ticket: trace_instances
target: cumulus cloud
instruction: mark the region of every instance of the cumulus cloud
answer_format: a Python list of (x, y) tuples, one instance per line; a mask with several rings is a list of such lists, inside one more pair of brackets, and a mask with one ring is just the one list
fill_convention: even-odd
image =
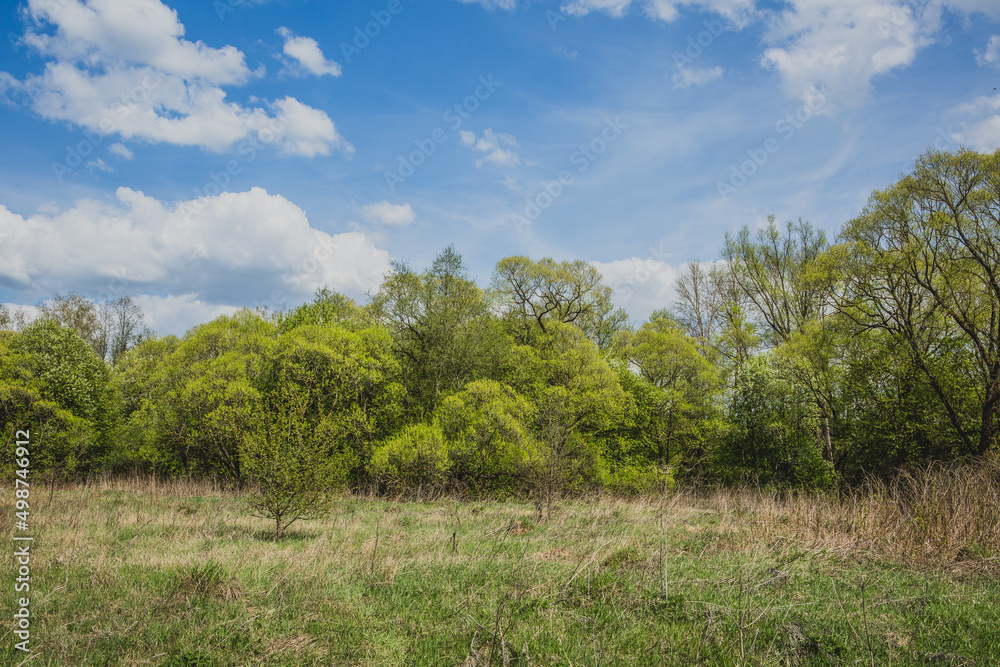
[(130, 294), (144, 293), (186, 295), (211, 307), (303, 300), (324, 284), (357, 298), (378, 285), (390, 266), (389, 252), (375, 246), (365, 234), (357, 231), (333, 234), (311, 227), (304, 211), (290, 201), (260, 188), (166, 204), (133, 189), (118, 188), (116, 204), (87, 198), (64, 210), (49, 207), (24, 217), (0, 205), (0, 287), (14, 290), (29, 298), (73, 290), (83, 293), (98, 293), (112, 285), (124, 285)]
[(317, 76), (328, 75), (336, 77), (340, 76), (342, 72), (341, 67), (338, 63), (326, 59), (315, 39), (295, 35), (285, 27), (280, 27), (277, 32), (285, 38), (283, 49), (284, 54), (295, 60), (300, 68)]
[(42, 72), (20, 80), (0, 71), (0, 86), (26, 100), (39, 115), (50, 120), (66, 121), (106, 135), (222, 151), (239, 141), (256, 138), (263, 131), (274, 137), (283, 153), (309, 156), (328, 153), (333, 147), (350, 153), (351, 146), (338, 134), (327, 114), (290, 98), (252, 108), (227, 101), (224, 87), (241, 85), (264, 72), (249, 69), (243, 53), (231, 45), (217, 48), (184, 39), (185, 30), (174, 11), (157, 0), (60, 0), (29, 0), (25, 11), (39, 28), (29, 28), (21, 41), (47, 60)]
[(139, 295), (134, 298), (135, 303), (142, 308), (144, 323), (159, 335), (180, 335), (197, 325), (206, 323), (222, 315), (231, 315), (238, 310), (237, 306), (205, 303), (195, 293), (191, 294), (162, 296), (158, 295)]
[(643, 319), (654, 310), (670, 306), (675, 299), (674, 285), (677, 273), (676, 268), (652, 257), (646, 258), (635, 257), (611, 262), (590, 262), (602, 274), (604, 283), (612, 288), (614, 301), (616, 305), (626, 309), (632, 317)]
[(482, 137), (477, 138), (474, 132), (460, 131), (460, 140), (462, 145), (471, 148), (485, 156), (476, 160), (476, 166), (481, 167), (485, 161), (500, 166), (514, 167), (521, 163), (517, 154), (513, 149), (520, 147), (515, 137), (509, 134), (498, 134), (489, 128), (484, 131)]
[(806, 97), (808, 91), (820, 88), (828, 92), (832, 104), (825, 106), (825, 112), (858, 103), (868, 95), (873, 78), (912, 63), (919, 50), (932, 43), (934, 34), (940, 27), (941, 7), (932, 3), (921, 6), (894, 1), (846, 0), (835, 4), (825, 0), (791, 0), (788, 8), (774, 16), (765, 40), (771, 47), (765, 50), (761, 63), (779, 72), (788, 95)]
[(959, 106), (954, 112), (969, 119), (962, 123), (961, 129), (953, 134), (956, 143), (967, 146), (977, 151), (992, 152), (1000, 148), (1000, 95), (976, 97), (971, 103)]
[(979, 65), (983, 66), (1000, 67), (1000, 35), (992, 35), (984, 51), (975, 50), (977, 61)]
[(383, 201), (378, 203), (368, 205), (361, 207), (360, 211), (362, 216), (368, 221), (373, 223), (394, 226), (404, 226), (410, 224), (416, 219), (416, 215), (409, 204), (395, 205), (387, 201)]
[(109, 146), (109, 152), (118, 157), (127, 161), (131, 161), (134, 157), (134, 153), (127, 147), (120, 143), (114, 143)]
[(699, 86), (716, 80), (722, 77), (723, 71), (721, 67), (707, 68), (700, 68), (688, 67), (682, 63), (676, 63), (672, 80), (675, 88), (687, 88), (693, 86)]

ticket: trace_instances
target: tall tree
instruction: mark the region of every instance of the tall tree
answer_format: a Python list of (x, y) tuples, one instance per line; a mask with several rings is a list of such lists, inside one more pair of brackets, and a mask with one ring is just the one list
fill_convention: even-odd
[(611, 288), (603, 284), (601, 274), (594, 266), (580, 260), (558, 263), (550, 258), (535, 261), (523, 256), (512, 256), (501, 260), (496, 267), (491, 284), (508, 319), (514, 323), (522, 342), (528, 341), (534, 333), (546, 333), (549, 322), (573, 323), (601, 348), (608, 346), (616, 333), (624, 328), (627, 321), (627, 313), (613, 305)]
[[(845, 292), (840, 310), (862, 327), (883, 329), (906, 342), (914, 362), (921, 370), (945, 409), (968, 454), (982, 454), (997, 443), (1000, 406), (1000, 151), (989, 155), (963, 150), (953, 154), (931, 151), (919, 158), (913, 171), (886, 190), (873, 193), (862, 215), (848, 224), (842, 235), (847, 244), (848, 263), (844, 272)], [(977, 406), (972, 412), (963, 409), (963, 382), (952, 379), (965, 376), (975, 389)]]
[(769, 225), (752, 237), (748, 228), (744, 227), (736, 236), (727, 233), (722, 253), (729, 267), (730, 277), (734, 285), (749, 301), (755, 314), (760, 318), (764, 336), (773, 346), (785, 342), (803, 323), (821, 317), (828, 312), (831, 304), (829, 279), (817, 270), (817, 261), (828, 246), (825, 233), (800, 220), (796, 223), (788, 222), (783, 234), (772, 215), (768, 217)]
[(724, 313), (723, 269), (714, 265), (691, 260), (680, 269), (675, 284), (677, 296), (674, 306), (678, 321), (685, 327), (689, 336), (697, 339), (701, 353), (710, 359), (714, 354), (714, 347)]
[(407, 390), (407, 412), (421, 418), (430, 415), (443, 396), (458, 390), (471, 380), (493, 375), (499, 362), (496, 358), (504, 344), (490, 314), (490, 305), (485, 294), (470, 278), (460, 254), (450, 245), (435, 260), (428, 270), (419, 274), (403, 263), (395, 263), (393, 272), (385, 278), (371, 305), (374, 317), (389, 329), (401, 367), (403, 382)]

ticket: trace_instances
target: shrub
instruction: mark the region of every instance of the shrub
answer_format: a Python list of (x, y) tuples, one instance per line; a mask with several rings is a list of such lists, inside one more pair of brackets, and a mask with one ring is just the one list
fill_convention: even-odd
[(395, 437), (388, 440), (376, 449), (371, 460), (370, 471), (375, 478), (394, 491), (425, 486), (438, 487), (447, 483), (451, 466), (448, 449), (443, 432), (438, 425), (415, 424), (408, 427)]

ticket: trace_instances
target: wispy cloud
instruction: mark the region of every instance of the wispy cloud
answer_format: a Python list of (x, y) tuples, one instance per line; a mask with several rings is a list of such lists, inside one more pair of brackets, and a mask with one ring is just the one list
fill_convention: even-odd
[(393, 226), (404, 226), (410, 224), (416, 219), (416, 215), (412, 208), (409, 204), (395, 205), (387, 201), (384, 201), (368, 205), (361, 207), (360, 211), (363, 218), (367, 221), (372, 223)]
[(487, 128), (481, 137), (477, 138), (475, 132), (461, 131), (460, 136), (461, 144), (483, 154), (485, 156), (476, 160), (477, 167), (481, 167), (485, 163), (510, 167), (517, 166), (520, 162), (518, 155), (513, 149), (519, 148), (519, 144), (513, 135), (500, 133), (496, 133), (491, 129)]

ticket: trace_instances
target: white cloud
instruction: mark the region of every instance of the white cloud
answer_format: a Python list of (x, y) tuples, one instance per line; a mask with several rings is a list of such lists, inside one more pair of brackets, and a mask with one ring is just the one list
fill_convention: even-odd
[[(839, 107), (853, 106), (866, 98), (875, 78), (911, 64), (920, 50), (935, 42), (943, 27), (942, 14), (946, 10), (967, 17), (982, 13), (994, 19), (1000, 18), (1000, 4), (995, 0), (787, 0), (773, 9), (756, 7), (756, 0), (564, 0), (560, 8), (564, 14), (581, 16), (595, 11), (621, 18), (632, 8), (655, 20), (670, 22), (680, 17), (684, 9), (717, 14), (728, 21), (728, 27), (740, 29), (755, 20), (767, 21), (768, 29), (763, 41), (765, 49), (760, 60), (761, 64), (778, 72), (788, 96), (806, 99), (818, 88), (829, 93), (831, 103), (824, 106), (823, 113), (831, 113)], [(701, 83), (699, 77), (714, 76), (715, 70), (687, 71), (682, 67), (675, 69), (674, 82), (678, 88)], [(981, 64), (1000, 64), (1000, 44), (991, 40), (986, 52), (977, 54)], [(725, 28), (716, 18), (719, 26), (712, 29), (713, 34)]]
[(986, 50), (982, 52), (977, 49), (974, 51), (976, 55), (977, 63), (982, 66), (1000, 67), (1000, 35), (993, 35), (988, 42)]
[(780, 74), (787, 93), (791, 96), (805, 97), (808, 90), (824, 88), (832, 102), (823, 108), (826, 114), (837, 107), (854, 105), (864, 99), (870, 91), (872, 78), (912, 63), (918, 51), (932, 43), (934, 34), (940, 27), (941, 8), (937, 4), (913, 5), (894, 0), (844, 0), (835, 4), (825, 0), (791, 0), (789, 8), (774, 15), (765, 42), (773, 45), (764, 52), (762, 64), (775, 70)]
[(416, 214), (408, 203), (401, 205), (394, 205), (387, 201), (383, 201), (378, 203), (368, 205), (361, 207), (360, 211), (362, 216), (368, 221), (373, 223), (394, 226), (404, 226), (413, 222), (416, 218)]
[(134, 157), (134, 153), (127, 147), (120, 143), (114, 143), (109, 146), (109, 152), (127, 161), (131, 161)]
[(971, 103), (958, 107), (955, 112), (969, 118), (953, 136), (956, 142), (978, 151), (991, 152), (1000, 148), (1000, 95), (976, 97)]
[(676, 63), (672, 80), (675, 88), (687, 88), (693, 86), (699, 86), (721, 78), (723, 74), (722, 68), (718, 66), (713, 68), (700, 68), (688, 67), (681, 63)]
[(238, 310), (237, 306), (214, 304), (209, 304), (199, 299), (197, 294), (191, 294), (162, 296), (156, 295), (139, 295), (134, 297), (134, 302), (142, 308), (144, 323), (159, 335), (181, 335), (198, 324), (206, 323), (222, 315), (231, 315)]
[(595, 261), (590, 263), (602, 274), (604, 283), (612, 288), (615, 305), (625, 308), (633, 318), (643, 319), (654, 310), (671, 306), (675, 298), (675, 291), (674, 287), (677, 271), (674, 267), (657, 259), (635, 257), (606, 263)]
[(486, 8), (491, 10), (498, 9), (510, 10), (515, 8), (517, 3), (516, 0), (458, 0), (465, 4), (479, 4)]
[(351, 146), (338, 134), (327, 114), (289, 98), (261, 107), (247, 107), (227, 101), (223, 86), (241, 85), (264, 72), (249, 70), (243, 53), (231, 45), (217, 48), (183, 39), (185, 30), (175, 12), (157, 0), (59, 0), (29, 0), (27, 14), (36, 24), (53, 26), (53, 34), (28, 29), (23, 41), (48, 60), (40, 74), (29, 74), (22, 82), (1, 72), (2, 86), (26, 97), (35, 111), (48, 120), (67, 121), (94, 131), (135, 139), (224, 151), (239, 141), (258, 138), (263, 133), (273, 135), (283, 153), (310, 156), (329, 153), (331, 147), (350, 153)]
[(596, 11), (603, 12), (613, 17), (621, 17), (634, 5), (647, 16), (655, 20), (670, 22), (681, 16), (681, 8), (688, 7), (698, 10), (715, 13), (724, 17), (735, 26), (744, 27), (755, 11), (754, 0), (565, 0), (561, 6), (561, 11), (569, 15), (581, 16)]
[(485, 161), (500, 166), (512, 167), (519, 165), (520, 161), (517, 154), (513, 149), (520, 146), (513, 135), (507, 134), (498, 134), (488, 128), (478, 140), (474, 132), (460, 131), (460, 140), (462, 145), (484, 154), (482, 158), (476, 160), (477, 167), (481, 167)]
[(328, 75), (336, 77), (340, 76), (342, 72), (341, 67), (338, 63), (326, 59), (315, 39), (307, 37), (296, 36), (285, 27), (278, 28), (278, 33), (285, 38), (283, 49), (284, 53), (299, 63), (300, 67), (317, 76)]
[(98, 158), (97, 160), (87, 162), (86, 167), (92, 171), (96, 170), (108, 172), (114, 172), (114, 169), (109, 165), (102, 159)]
[(327, 284), (358, 299), (378, 285), (389, 268), (390, 256), (359, 231), (331, 234), (310, 226), (304, 211), (283, 197), (269, 194), (261, 188), (176, 203), (164, 203), (129, 188), (118, 188), (116, 204), (84, 198), (66, 210), (46, 209), (24, 217), (0, 206), (0, 287), (17, 290), (27, 297), (46, 297), (56, 292), (77, 291), (94, 295), (114, 284), (125, 284), (127, 292), (193, 295), (208, 305), (246, 305), (284, 299), (291, 301), (307, 298), (316, 288)]

